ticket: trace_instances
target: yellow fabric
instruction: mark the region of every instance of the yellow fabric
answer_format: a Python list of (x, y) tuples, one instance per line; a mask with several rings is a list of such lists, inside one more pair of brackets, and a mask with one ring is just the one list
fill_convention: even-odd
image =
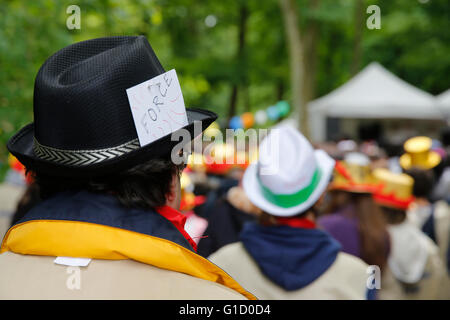
[(21, 254), (49, 256), (65, 256), (112, 260), (131, 259), (163, 269), (184, 273), (199, 278), (219, 283), (240, 293), (249, 299), (256, 300), (255, 296), (243, 289), (237, 282), (221, 269), (206, 259), (177, 244), (167, 240), (123, 229), (86, 222), (57, 220), (33, 220), (16, 225), (7, 231), (1, 246), (0, 253), (10, 251)]

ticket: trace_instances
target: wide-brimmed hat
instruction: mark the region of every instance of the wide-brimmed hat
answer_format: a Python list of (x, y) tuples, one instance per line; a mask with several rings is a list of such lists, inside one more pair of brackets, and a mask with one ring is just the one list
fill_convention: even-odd
[(275, 216), (286, 217), (297, 215), (312, 207), (327, 188), (331, 178), (335, 161), (322, 150), (314, 150), (311, 145), (303, 135), (291, 126), (286, 125), (275, 128), (265, 138), (260, 144), (258, 161), (249, 165), (244, 175), (243, 182), (243, 187), (248, 197), (253, 204), (265, 212)]
[[(93, 39), (73, 44), (55, 53), (42, 65), (35, 79), (34, 96), (34, 122), (24, 127), (9, 140), (7, 147), (28, 169), (52, 175), (73, 177), (111, 174), (128, 168), (153, 158), (169, 154), (174, 146), (180, 143), (181, 138), (172, 142), (172, 131), (150, 143), (141, 145), (126, 90), (165, 73), (165, 71), (147, 40), (144, 36), (121, 36)], [(197, 109), (186, 109), (187, 121), (179, 128), (175, 132), (185, 128), (194, 139), (194, 122), (199, 121), (202, 133), (218, 116), (213, 112)]]
[(345, 155), (344, 160), (336, 162), (333, 180), (330, 186), (330, 190), (339, 190), (357, 193), (371, 193), (375, 192), (378, 186), (374, 182), (374, 180), (370, 166), (370, 161), (369, 157), (362, 153), (358, 152), (352, 152)]
[(403, 173), (394, 173), (384, 168), (378, 168), (373, 171), (373, 175), (376, 183), (381, 185), (373, 195), (374, 201), (380, 205), (402, 210), (406, 210), (414, 199), (412, 193), (414, 181), (412, 177)]
[(436, 152), (431, 150), (432, 145), (432, 141), (429, 137), (423, 136), (418, 136), (408, 139), (404, 144), (404, 149), (406, 153), (401, 156), (399, 160), (400, 164), (403, 169), (407, 170), (414, 167), (427, 170), (433, 168), (439, 164), (441, 160), (441, 156)]

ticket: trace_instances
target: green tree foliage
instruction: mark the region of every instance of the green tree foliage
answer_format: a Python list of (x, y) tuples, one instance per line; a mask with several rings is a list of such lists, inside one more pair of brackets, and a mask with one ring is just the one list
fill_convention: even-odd
[[(289, 88), (289, 65), (282, 14), (276, 0), (242, 0), (230, 1), (208, 0), (100, 0), (60, 1), (40, 0), (30, 1), (0, 0), (0, 163), (7, 164), (6, 141), (19, 129), (33, 119), (32, 110), (34, 78), (41, 64), (55, 51), (74, 42), (109, 35), (143, 34), (148, 38), (165, 68), (177, 70), (187, 106), (208, 108), (217, 112), (223, 119), (227, 116), (233, 86), (238, 86), (236, 113), (266, 108), (280, 99), (290, 99), (293, 88)], [(437, 94), (449, 88), (450, 58), (449, 0), (372, 0), (364, 0), (361, 13), (364, 23), (360, 37), (360, 68), (375, 60), (409, 82), (433, 94)], [(315, 57), (317, 61), (313, 97), (321, 96), (348, 80), (352, 76), (355, 42), (355, 11), (357, 0), (317, 0), (317, 6), (311, 6), (312, 0), (297, 0), (301, 30), (307, 32), (313, 22), (317, 27), (317, 41)], [(381, 9), (381, 30), (369, 30), (364, 26), (368, 15), (365, 11), (369, 4), (377, 4)], [(66, 26), (67, 6), (77, 4), (81, 9), (81, 30), (68, 30)], [(247, 11), (244, 43), (239, 50), (240, 24), (243, 6)], [(0, 172), (5, 172), (5, 164)]]

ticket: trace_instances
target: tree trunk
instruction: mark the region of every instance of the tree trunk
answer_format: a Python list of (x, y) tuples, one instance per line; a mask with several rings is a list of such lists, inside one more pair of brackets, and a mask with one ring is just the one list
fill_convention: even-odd
[(276, 85), (276, 97), (277, 101), (283, 100), (284, 93), (285, 89), (284, 87), (284, 83), (283, 79), (279, 79)]
[(355, 6), (354, 17), (354, 35), (353, 50), (351, 66), (351, 75), (355, 75), (359, 71), (361, 63), (362, 50), (361, 48), (362, 34), (364, 26), (364, 11), (363, 0), (356, 0)]
[[(303, 41), (304, 59), (303, 63), (304, 71), (304, 75), (302, 93), (302, 99), (303, 103), (306, 108), (308, 104), (315, 96), (316, 83), (317, 67), (317, 53), (318, 35), (319, 27), (317, 21), (314, 19), (309, 19), (307, 22), (304, 34)], [(319, 0), (311, 0), (309, 6), (310, 10), (316, 10), (319, 4)]]
[(229, 105), (228, 114), (227, 123), (229, 123), (231, 118), (233, 117), (236, 112), (238, 88), (237, 84), (233, 84), (231, 92)]
[[(238, 47), (237, 58), (240, 63), (242, 63), (244, 58), (245, 41), (246, 37), (247, 29), (247, 22), (249, 14), (248, 8), (244, 3), (240, 7), (239, 29), (238, 40)], [(235, 115), (237, 107), (237, 100), (239, 89), (239, 83), (233, 83), (232, 89), (230, 97), (230, 101), (228, 113), (228, 117), (227, 121), (230, 121), (231, 117)], [(246, 71), (239, 70), (239, 72), (242, 72), (239, 78), (239, 82), (247, 87)]]
[(303, 62), (303, 51), (300, 30), (298, 9), (295, 0), (279, 0), (279, 3), (283, 17), (288, 47), (290, 63), (290, 77), (292, 97), (292, 104), (294, 112), (298, 118), (300, 129), (305, 136), (309, 138), (308, 111), (306, 106), (304, 103), (302, 95), (304, 69)]

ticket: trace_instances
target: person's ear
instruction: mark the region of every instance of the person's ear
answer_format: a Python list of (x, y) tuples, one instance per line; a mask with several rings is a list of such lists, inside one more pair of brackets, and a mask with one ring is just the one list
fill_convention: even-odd
[(172, 180), (170, 186), (169, 192), (166, 196), (166, 205), (171, 207), (177, 210), (180, 208), (181, 196), (181, 191), (180, 178), (178, 174), (174, 174), (176, 175), (173, 175)]
[(169, 191), (167, 195), (166, 196), (167, 202), (169, 202), (173, 201), (176, 197), (177, 180), (177, 176), (175, 175), (173, 175), (172, 178), (170, 185)]

